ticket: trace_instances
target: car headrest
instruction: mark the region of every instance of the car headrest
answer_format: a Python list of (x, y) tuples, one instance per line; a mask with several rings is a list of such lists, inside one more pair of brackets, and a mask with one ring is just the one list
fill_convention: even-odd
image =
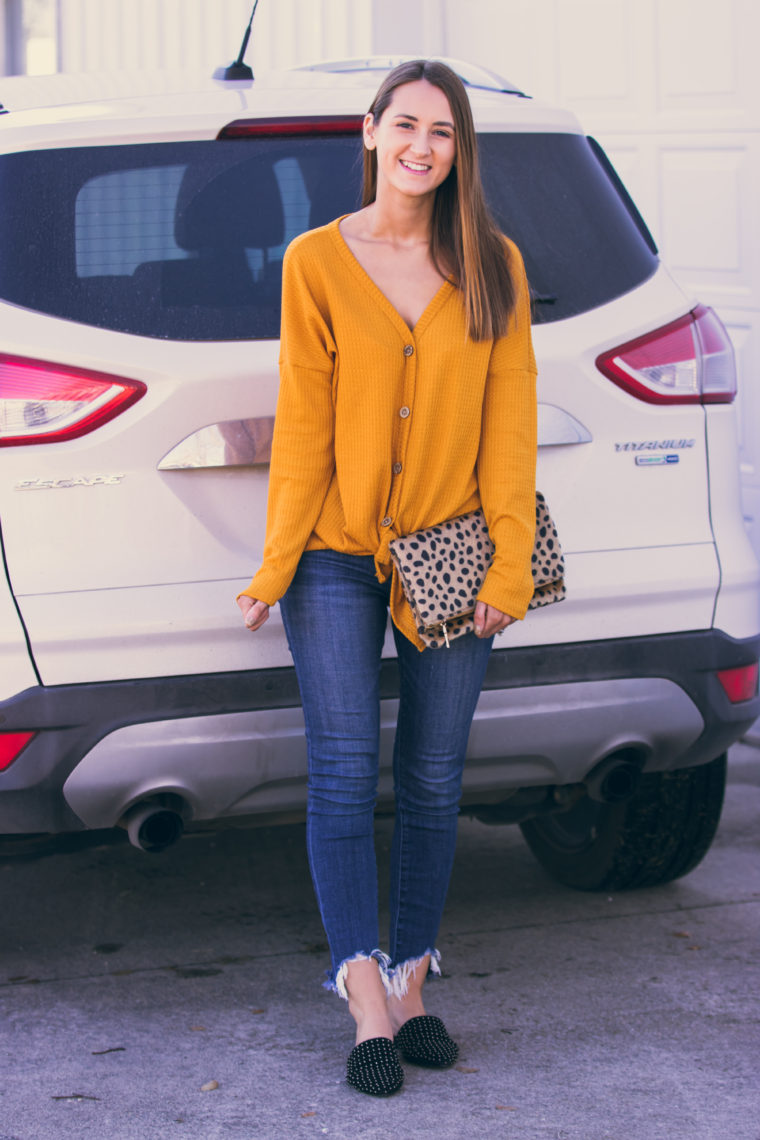
[(180, 187), (175, 222), (175, 238), (181, 249), (192, 250), (217, 247), (268, 248), (282, 244), (285, 237), (285, 223), (280, 188), (271, 163), (255, 158), (240, 162), (209, 177), (208, 168), (188, 167)]

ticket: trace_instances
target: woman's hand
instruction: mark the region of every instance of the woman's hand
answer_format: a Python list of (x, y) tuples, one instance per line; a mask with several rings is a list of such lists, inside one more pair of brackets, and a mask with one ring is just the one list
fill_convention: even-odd
[(246, 627), (252, 631), (258, 630), (268, 619), (270, 607), (265, 602), (253, 599), (245, 595), (243, 595), (236, 600), (243, 616)]
[(516, 619), (479, 600), (476, 604), (474, 616), (475, 632), (476, 636), (483, 638), (488, 638), (501, 632), (513, 623)]

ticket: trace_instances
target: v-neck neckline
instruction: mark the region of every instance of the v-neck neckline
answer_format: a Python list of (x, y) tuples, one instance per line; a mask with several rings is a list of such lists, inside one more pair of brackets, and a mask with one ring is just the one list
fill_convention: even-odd
[(385, 309), (402, 327), (405, 333), (412, 337), (418, 336), (422, 327), (433, 318), (443, 299), (454, 286), (450, 278), (444, 279), (438, 289), (431, 298), (413, 327), (403, 318), (395, 306), (377, 284), (353, 252), (340, 229), (340, 223), (350, 215), (346, 214), (335, 219), (331, 226), (335, 235), (337, 245), (347, 263), (352, 267), (359, 280), (382, 302)]

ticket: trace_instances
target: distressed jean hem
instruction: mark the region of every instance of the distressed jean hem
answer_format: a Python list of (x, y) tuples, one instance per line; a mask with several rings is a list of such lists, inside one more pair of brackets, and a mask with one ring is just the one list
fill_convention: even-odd
[(437, 949), (431, 948), (417, 958), (407, 960), (392, 968), (390, 976), (391, 993), (398, 999), (405, 997), (408, 991), (410, 977), (416, 977), (417, 970), (428, 955), (430, 959), (427, 975), (441, 976), (440, 961), (441, 954)]
[(376, 960), (381, 980), (387, 996), (391, 996), (392, 990), (390, 963), (390, 958), (378, 948), (368, 953), (358, 952), (352, 956), (343, 960), (336, 971), (334, 980), (330, 978), (322, 984), (325, 988), (333, 992), (348, 1002), (349, 997), (346, 986), (348, 967), (352, 962)]

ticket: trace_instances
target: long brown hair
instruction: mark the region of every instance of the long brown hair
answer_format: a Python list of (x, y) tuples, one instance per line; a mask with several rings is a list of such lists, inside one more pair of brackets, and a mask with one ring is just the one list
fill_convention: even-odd
[[(420, 59), (403, 63), (391, 71), (382, 82), (369, 109), (376, 125), (392, 100), (394, 91), (400, 86), (423, 79), (440, 89), (447, 98), (454, 120), (456, 148), (455, 164), (445, 181), (437, 188), (432, 217), (431, 254), (435, 265), (445, 277), (451, 272), (464, 299), (469, 336), (478, 341), (505, 334), (516, 300), (516, 292), (504, 240), (486, 205), (480, 176), (476, 136), (470, 103), (463, 83), (453, 70), (439, 61)], [(377, 152), (364, 147), (363, 207), (375, 201), (377, 189)]]

